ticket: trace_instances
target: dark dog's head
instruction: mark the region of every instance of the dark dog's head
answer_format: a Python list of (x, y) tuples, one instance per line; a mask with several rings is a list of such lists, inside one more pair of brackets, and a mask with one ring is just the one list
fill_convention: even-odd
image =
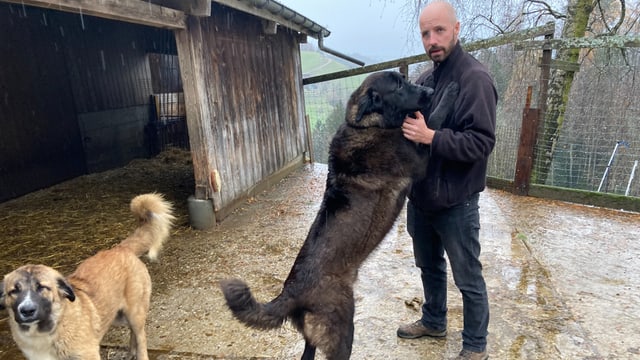
[(75, 294), (72, 288), (62, 275), (53, 269), (43, 265), (25, 265), (6, 275), (0, 286), (0, 304), (8, 309), (12, 321), (23, 331), (27, 331), (33, 326), (37, 326), (37, 330), (43, 332), (50, 331), (55, 325), (65, 301), (75, 301)]
[(370, 74), (352, 94), (347, 104), (346, 121), (350, 126), (360, 127), (400, 128), (406, 115), (427, 107), (435, 90), (431, 88), (415, 85), (406, 80), (404, 76), (398, 72), (386, 71)]

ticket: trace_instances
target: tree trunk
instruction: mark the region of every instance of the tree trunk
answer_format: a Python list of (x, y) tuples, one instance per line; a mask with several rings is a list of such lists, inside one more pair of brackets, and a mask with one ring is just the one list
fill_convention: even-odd
[[(557, 69), (552, 72), (549, 87), (545, 113), (534, 155), (534, 167), (532, 177), (532, 183), (545, 184), (551, 167), (554, 152), (562, 127), (565, 112), (574, 76), (574, 71)], [(569, 0), (567, 16), (562, 32), (562, 38), (580, 38), (585, 36), (589, 18), (596, 3), (592, 0)], [(556, 59), (562, 62), (571, 63), (577, 63), (579, 59), (580, 49), (562, 49), (557, 51)]]

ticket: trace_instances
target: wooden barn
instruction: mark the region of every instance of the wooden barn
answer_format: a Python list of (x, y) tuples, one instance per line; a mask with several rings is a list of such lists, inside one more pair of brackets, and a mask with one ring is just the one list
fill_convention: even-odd
[(302, 165), (310, 145), (304, 107), (300, 46), (310, 36), (322, 41), (330, 32), (299, 13), (270, 0), (0, 0), (0, 188), (0, 202), (79, 176), (123, 166), (133, 159), (153, 156), (166, 146), (180, 146), (190, 149), (194, 169), (193, 211), (198, 213), (198, 226), (205, 228), (223, 218), (241, 201)]

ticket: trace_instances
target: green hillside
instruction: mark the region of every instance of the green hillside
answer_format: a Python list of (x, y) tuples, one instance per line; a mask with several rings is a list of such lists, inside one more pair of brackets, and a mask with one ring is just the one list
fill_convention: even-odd
[(301, 51), (302, 69), (304, 77), (320, 75), (349, 69), (350, 67), (321, 52), (315, 51), (305, 51)]

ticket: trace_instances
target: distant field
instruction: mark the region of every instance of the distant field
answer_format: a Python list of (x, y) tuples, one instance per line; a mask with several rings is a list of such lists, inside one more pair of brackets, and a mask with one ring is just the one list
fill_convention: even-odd
[(302, 66), (303, 74), (306, 76), (314, 76), (348, 69), (349, 67), (320, 52), (305, 51), (301, 51)]

